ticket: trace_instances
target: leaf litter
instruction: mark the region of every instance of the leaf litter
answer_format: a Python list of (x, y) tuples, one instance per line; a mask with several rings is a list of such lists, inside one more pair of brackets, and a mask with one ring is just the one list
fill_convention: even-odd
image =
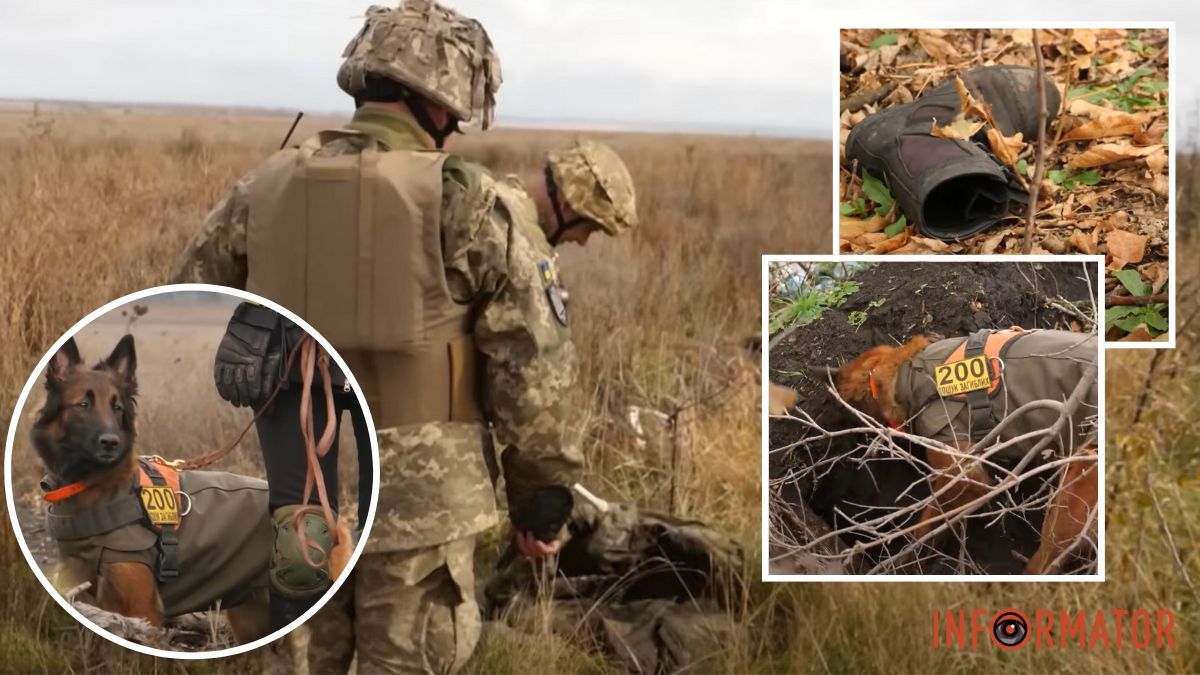
[[(1112, 273), (1132, 270), (1144, 283), (1148, 296), (1164, 293), (1168, 287), (1169, 233), (1168, 88), (1170, 62), (1166, 29), (1079, 28), (1075, 29), (1038, 29), (1045, 68), (1065, 99), (1060, 113), (1047, 121), (1045, 174), (1035, 216), (1034, 253), (1106, 255), (1106, 295), (1133, 295)], [(845, 162), (845, 141), (851, 129), (869, 114), (914, 100), (925, 91), (973, 67), (998, 64), (1035, 65), (1032, 29), (906, 30), (845, 29), (841, 33), (841, 99), (872, 90), (890, 92), (881, 99), (841, 111), (840, 130), (842, 167), (840, 251), (865, 254), (960, 253), (1004, 254), (1021, 252), (1026, 213), (1013, 212), (995, 227), (964, 240), (948, 242), (922, 237), (897, 209), (886, 184)], [(1037, 138), (1005, 137), (991, 125), (988, 107), (975, 100), (959, 82), (961, 112), (951, 120), (936, 120), (930, 134), (952, 138), (969, 138), (985, 126), (991, 153), (1026, 183), (1032, 180)], [(1108, 339), (1159, 337), (1166, 328), (1167, 307), (1161, 304), (1112, 307), (1123, 318), (1109, 327)], [(1133, 326), (1127, 319), (1132, 316), (1142, 321)], [(845, 207), (862, 201), (857, 211)]]

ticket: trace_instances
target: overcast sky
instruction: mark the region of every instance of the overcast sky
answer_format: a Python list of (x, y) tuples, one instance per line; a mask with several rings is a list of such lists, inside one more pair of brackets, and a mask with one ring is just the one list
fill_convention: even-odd
[[(504, 80), (498, 99), (498, 118), (550, 124), (582, 121), (645, 129), (703, 129), (829, 135), (832, 125), (837, 26), (842, 25), (921, 25), (936, 21), (1115, 20), (1178, 21), (1177, 57), (1182, 65), (1197, 62), (1200, 14), (1194, 3), (1175, 0), (1137, 6), (1124, 1), (957, 3), (952, 17), (941, 0), (899, 3), (889, 0), (820, 3), (790, 0), (447, 0), (447, 4), (484, 22), (501, 56)], [(366, 3), (356, 0), (259, 0), (48, 2), (41, 0), (3, 0), (0, 15), (0, 97), (250, 106), (333, 113), (350, 110), (350, 100), (335, 85), (341, 50), (360, 26)], [(1195, 124), (1195, 68), (1178, 72), (1179, 116), (1184, 125)]]

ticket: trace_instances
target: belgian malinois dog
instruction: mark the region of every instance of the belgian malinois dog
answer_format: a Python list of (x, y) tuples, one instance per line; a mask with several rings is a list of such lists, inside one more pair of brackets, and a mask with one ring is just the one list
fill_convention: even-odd
[[(959, 340), (918, 335), (902, 345), (873, 347), (833, 373), (837, 390), (844, 400), (863, 413), (897, 428), (921, 412), (922, 402), (909, 400), (911, 393), (898, 387), (898, 377), (903, 367), (932, 345)], [(1069, 547), (1085, 533), (1095, 529), (1094, 515), (1098, 498), (1097, 463), (1092, 460), (1068, 463), (1046, 513), (1039, 547), (1024, 569), (1025, 574), (1051, 574), (1058, 570)], [(933, 491), (943, 493), (921, 513), (915, 534), (919, 537), (928, 532), (941, 514), (966, 504), (986, 493), (990, 481), (978, 465), (965, 464), (951, 454), (929, 447), (926, 455), (932, 472), (930, 478)], [(1079, 383), (1086, 368), (1085, 358), (1073, 359), (1069, 376), (1041, 378), (1041, 387), (1026, 386), (1019, 395), (1010, 388), (1006, 396), (1012, 408), (1028, 402), (1021, 397), (1065, 400)], [(1058, 354), (1073, 345), (1084, 345), (1091, 338), (1061, 331), (1028, 332), (1023, 345), (1030, 345), (1035, 340), (1055, 340), (1038, 352), (1023, 355), (1033, 366), (1044, 370)], [(1078, 447), (1062, 449), (1082, 456), (1095, 456), (1096, 448), (1078, 428), (1085, 415), (1080, 414), (1075, 421), (1076, 432), (1072, 437)], [(960, 428), (947, 442), (959, 452), (967, 451), (973, 443)], [(1011, 431), (999, 435), (1001, 441), (1013, 437)]]
[[(267, 508), (266, 482), (226, 473), (175, 470), (165, 461), (153, 468), (135, 453), (137, 380), (134, 338), (126, 334), (108, 357), (89, 369), (84, 364), (73, 337), (50, 359), (45, 380), (47, 396), (32, 429), (32, 442), (49, 473), (43, 483), (48, 503), (47, 530), (57, 540), (61, 558), (55, 577), (59, 589), (89, 582), (99, 608), (162, 627), (167, 616), (210, 608), (221, 599), (236, 639), (243, 644), (267, 633), (265, 580), (269, 566), (272, 536)], [(165, 527), (177, 538), (178, 574), (163, 575), (161, 550)], [(156, 500), (175, 507), (173, 527), (156, 520)], [(147, 491), (148, 473), (161, 480), (166, 473), (173, 483)], [(195, 575), (215, 566), (221, 569), (206, 580)], [(207, 566), (187, 557), (202, 549)], [(240, 517), (221, 515), (235, 507)], [(208, 536), (214, 527), (220, 530), (218, 536)]]

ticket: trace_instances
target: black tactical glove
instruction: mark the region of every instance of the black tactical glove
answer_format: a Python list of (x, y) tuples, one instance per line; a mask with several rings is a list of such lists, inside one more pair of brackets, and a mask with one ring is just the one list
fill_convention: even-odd
[(560, 532), (567, 522), (572, 512), (574, 501), (571, 490), (562, 486), (545, 486), (534, 490), (512, 510), (511, 519), (514, 528), (519, 532), (529, 532), (541, 542), (551, 542), (558, 538)]
[(278, 380), (282, 354), (278, 341), (272, 342), (272, 338), (278, 335), (281, 317), (268, 308), (243, 302), (236, 308), (217, 351), (214, 369), (214, 378), (219, 395), (234, 405), (256, 407), (265, 402)]

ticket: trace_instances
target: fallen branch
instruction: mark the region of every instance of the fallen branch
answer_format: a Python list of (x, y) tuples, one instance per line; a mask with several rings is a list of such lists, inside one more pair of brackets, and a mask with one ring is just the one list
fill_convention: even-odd
[(853, 112), (863, 107), (877, 102), (888, 96), (896, 87), (896, 83), (889, 83), (877, 88), (857, 92), (854, 94), (843, 99), (840, 104), (840, 112), (850, 111)]
[(1144, 305), (1165, 303), (1169, 302), (1169, 294), (1156, 294), (1158, 295), (1142, 296), (1110, 295), (1106, 296), (1106, 306), (1131, 305)]
[(100, 628), (127, 640), (141, 644), (152, 645), (160, 644), (164, 633), (163, 629), (154, 626), (144, 618), (133, 618), (104, 610), (84, 602), (72, 599), (71, 604), (80, 614)]
[(1044, 303), (1046, 306), (1057, 310), (1066, 315), (1075, 317), (1079, 319), (1083, 322), (1082, 326), (1084, 330), (1090, 332), (1095, 325), (1095, 320), (1094, 316), (1090, 316), (1060, 295), (1054, 298), (1044, 297)]

